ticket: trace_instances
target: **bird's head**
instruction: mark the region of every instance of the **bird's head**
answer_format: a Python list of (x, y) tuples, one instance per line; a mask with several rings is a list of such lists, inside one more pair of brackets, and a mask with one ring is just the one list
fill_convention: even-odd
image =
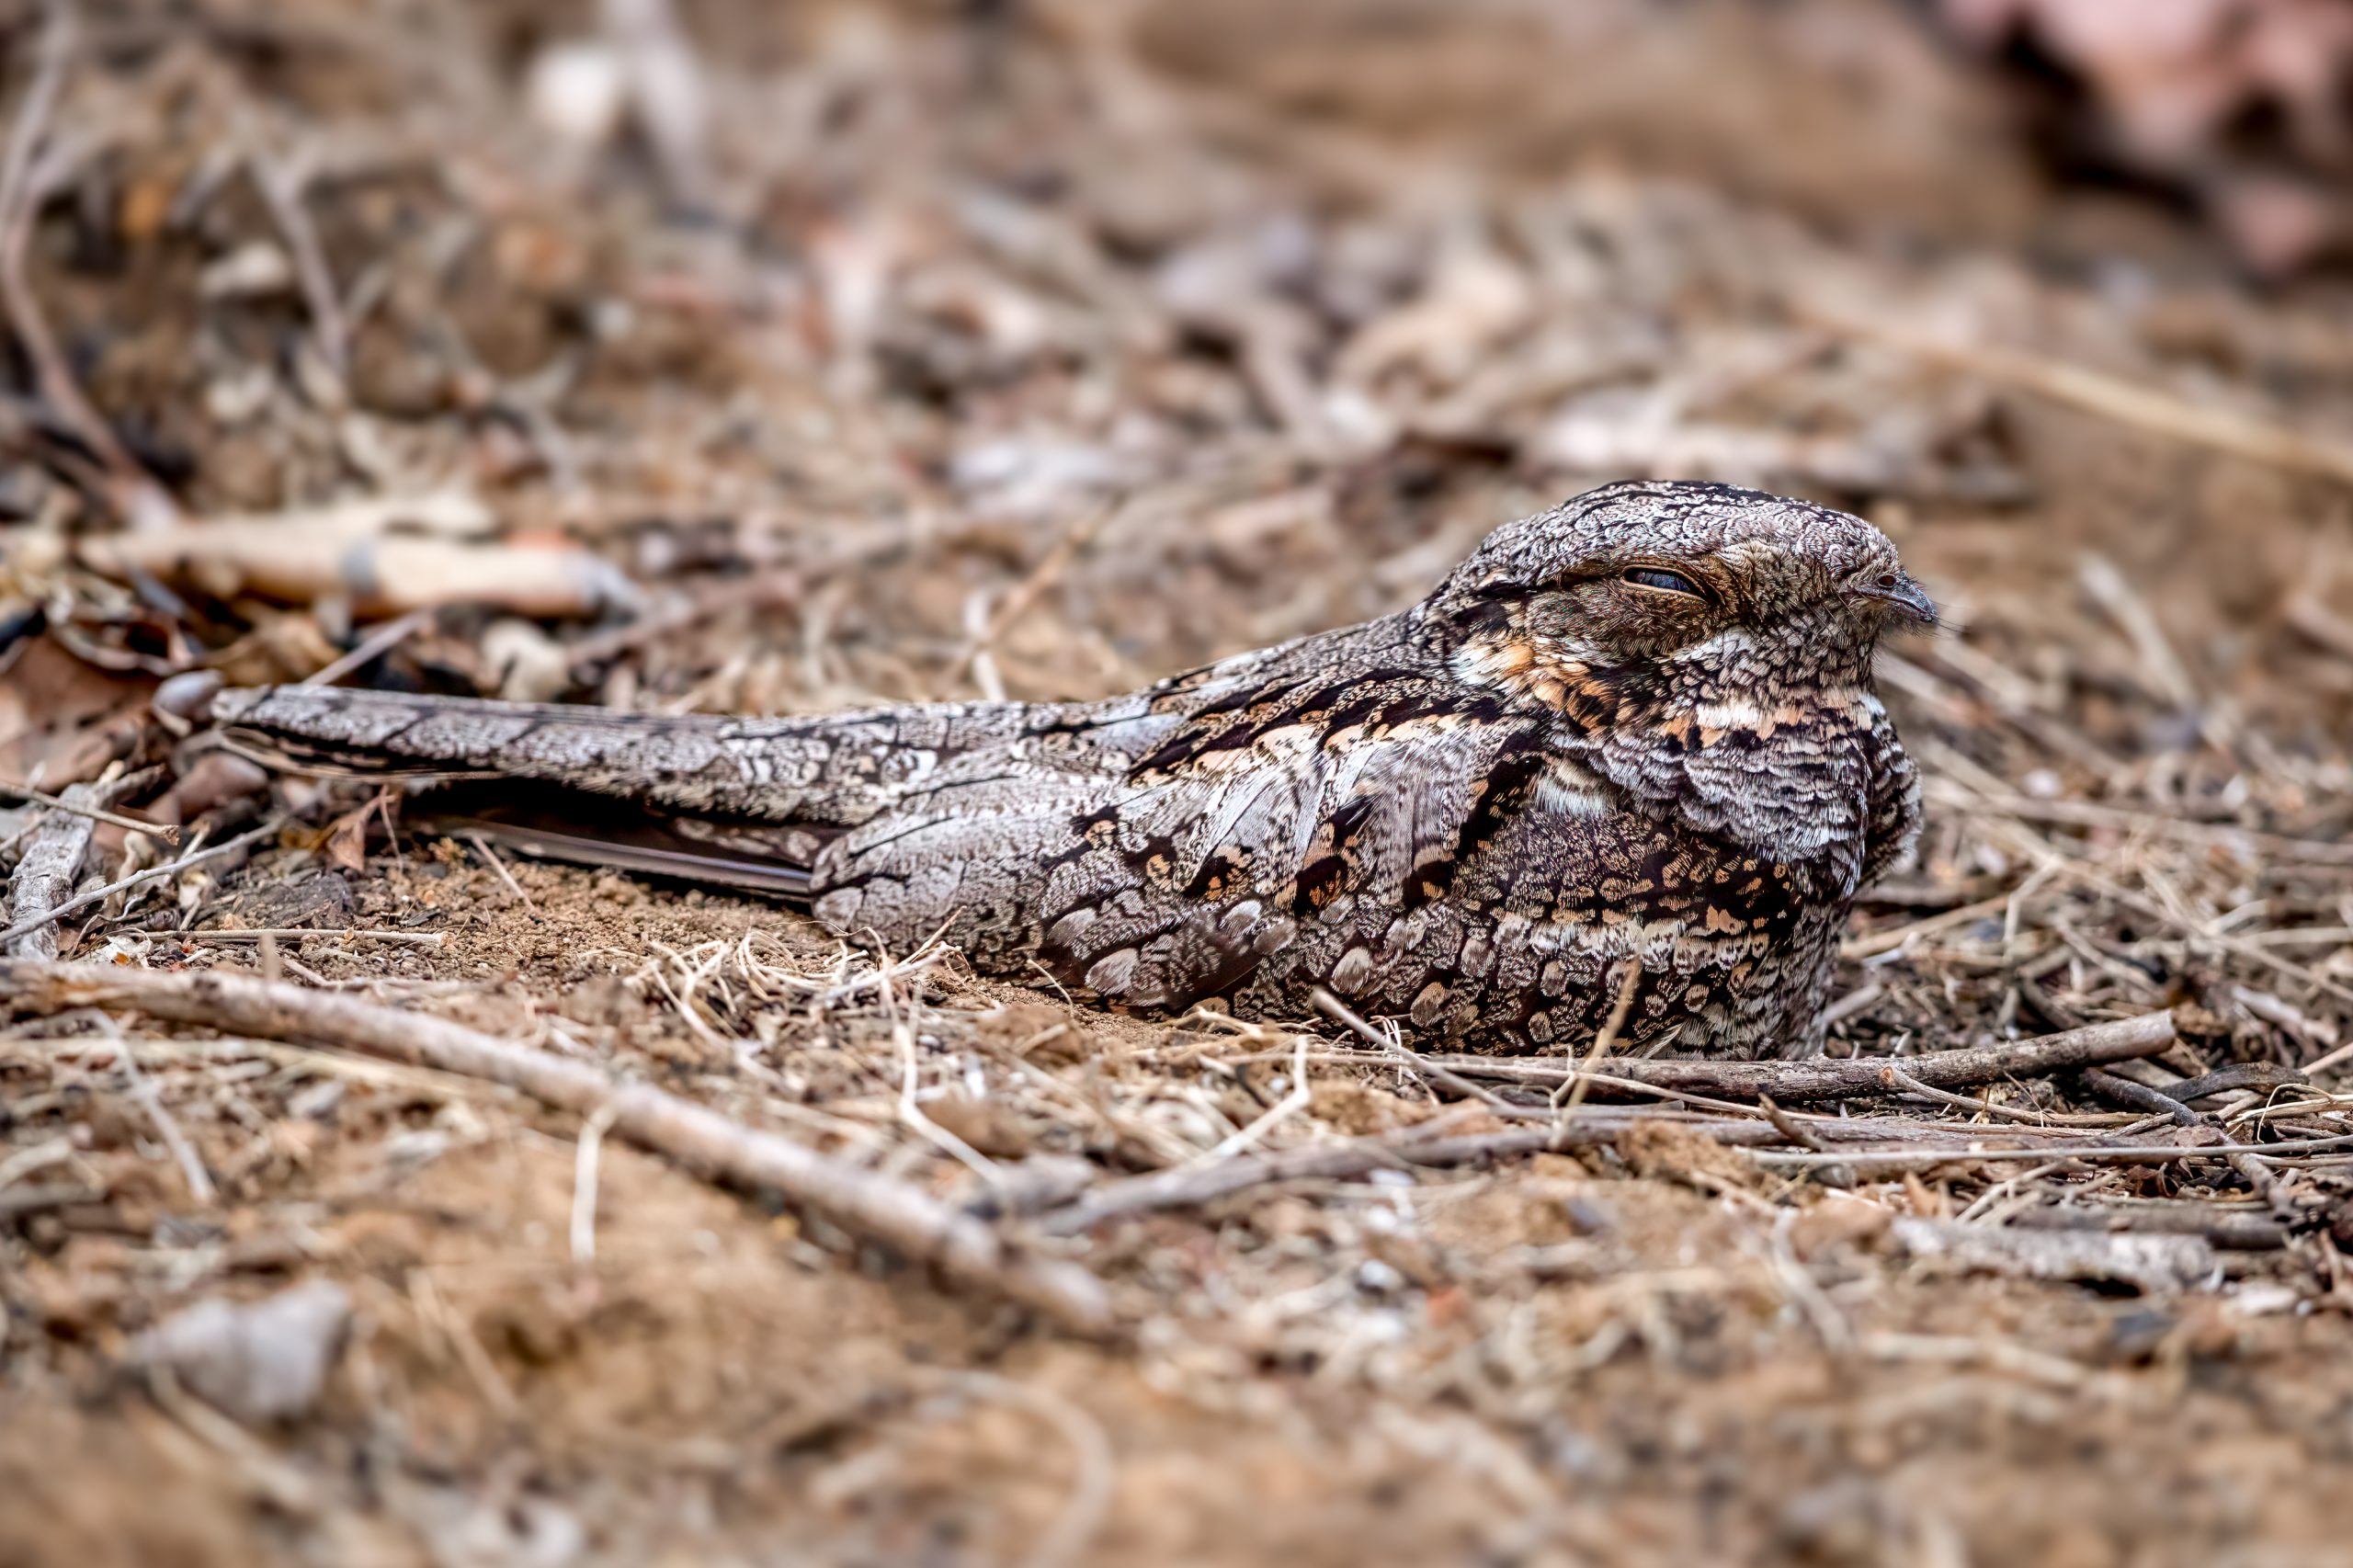
[(1935, 626), (1937, 607), (1904, 571), (1890, 539), (1864, 520), (1805, 502), (1712, 483), (1660, 482), (1610, 484), (1497, 529), (1423, 605), (1424, 623), (1442, 640), (1458, 677), (1562, 712), (1588, 728), (1665, 717), (1682, 708), (1771, 706), (1817, 694), (1848, 699), (1867, 688), (1873, 653), (1890, 631)]

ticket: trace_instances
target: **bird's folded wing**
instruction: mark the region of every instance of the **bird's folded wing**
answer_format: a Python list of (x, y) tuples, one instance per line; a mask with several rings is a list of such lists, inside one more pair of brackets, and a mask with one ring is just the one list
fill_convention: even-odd
[(1169, 745), (1137, 770), (1127, 794), (1085, 817), (1040, 892), (1043, 962), (1069, 983), (1128, 1006), (1176, 1008), (1230, 991), (1318, 922), (1360, 931), (1378, 929), (1446, 892), (1457, 867), (1500, 818), (1497, 793), (1522, 790), (1533, 775), (1523, 756), (1538, 746), (1528, 726), (1407, 694), (1359, 717), (1266, 726), (1245, 744)]

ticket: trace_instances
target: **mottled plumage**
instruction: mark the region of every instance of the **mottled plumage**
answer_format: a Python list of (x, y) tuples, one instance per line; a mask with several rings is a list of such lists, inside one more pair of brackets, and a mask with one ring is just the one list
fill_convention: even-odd
[(316, 688), (232, 690), (212, 705), (232, 740), (344, 770), (488, 776), (626, 801), (642, 817), (627, 829), (597, 811), (513, 835), (545, 853), (710, 876), (800, 896), (835, 931), (900, 952), (943, 932), (983, 971), (1055, 982), (1108, 1006), (1176, 1013), (1215, 998), (1243, 1016), (1301, 1017), (1324, 984), (1368, 1014), (1405, 1019), (1426, 1042), (1507, 1050), (1581, 1047), (1603, 1023), (1629, 958), (1643, 970), (1620, 1047), (1743, 1056), (1811, 1050), (1838, 932), (1859, 889), (1904, 851), (1917, 828), (1916, 776), (1870, 686), (1871, 657), (1885, 628), (1935, 617), (1884, 536), (1859, 519), (1804, 503), (1710, 484), (1613, 485), (1498, 529), (1424, 602), (1400, 614), (1228, 659), (1130, 695), (1086, 704), (949, 703), (794, 719), (660, 717)]

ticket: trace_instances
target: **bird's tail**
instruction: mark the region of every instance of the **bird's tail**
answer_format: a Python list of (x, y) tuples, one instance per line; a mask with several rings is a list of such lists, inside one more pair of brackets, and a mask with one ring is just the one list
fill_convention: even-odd
[(332, 776), (416, 781), (438, 787), (417, 801), (429, 826), (482, 833), (528, 853), (805, 897), (816, 852), (843, 828), (803, 787), (820, 776), (837, 743), (821, 721), (752, 721), (712, 715), (645, 715), (587, 708), (302, 687), (220, 689), (192, 682), (158, 691), (157, 708), (183, 723), (214, 725), (219, 743), (285, 771)]

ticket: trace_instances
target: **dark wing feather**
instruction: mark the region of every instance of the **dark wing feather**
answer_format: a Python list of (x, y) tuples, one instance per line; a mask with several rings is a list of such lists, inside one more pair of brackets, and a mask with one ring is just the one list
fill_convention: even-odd
[(733, 888), (779, 897), (805, 908), (812, 895), (810, 868), (818, 851), (835, 830), (676, 816), (612, 799), (548, 787), (470, 783), (422, 793), (404, 807), (404, 821), (415, 833), (465, 837), (477, 835), (527, 856)]

